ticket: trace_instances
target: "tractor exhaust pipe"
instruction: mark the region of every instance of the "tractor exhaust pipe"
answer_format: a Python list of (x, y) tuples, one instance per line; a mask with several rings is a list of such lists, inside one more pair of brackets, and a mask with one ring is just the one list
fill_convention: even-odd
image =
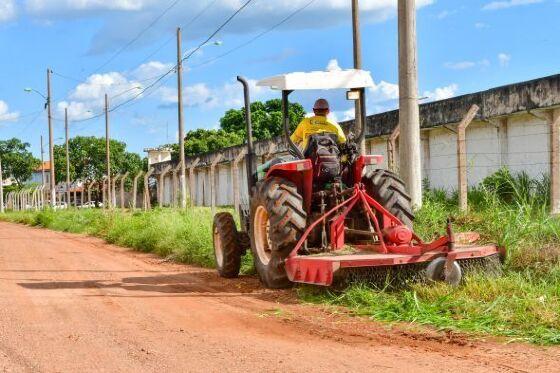
[[(357, 135), (356, 144), (358, 145), (358, 149), (361, 149), (361, 146), (365, 136), (366, 128), (367, 113), (366, 112), (366, 92), (365, 88), (361, 88), (363, 89), (360, 89), (360, 98), (359, 102), (360, 106), (361, 128), (358, 130), (360, 131), (358, 137)], [(360, 155), (364, 155), (366, 154), (362, 154)]]
[(244, 91), (245, 118), (246, 122), (247, 140), (246, 170), (247, 170), (248, 192), (249, 196), (253, 195), (252, 194), (253, 187), (256, 183), (255, 176), (255, 166), (254, 162), (255, 158), (253, 142), (252, 131), (252, 125), (250, 103), (251, 105), (250, 96), (250, 90), (249, 85), (246, 79), (241, 76), (237, 76), (237, 80), (243, 85)]

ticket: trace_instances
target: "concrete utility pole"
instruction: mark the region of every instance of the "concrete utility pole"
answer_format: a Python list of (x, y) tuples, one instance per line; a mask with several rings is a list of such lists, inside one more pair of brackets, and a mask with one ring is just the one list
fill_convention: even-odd
[(44, 152), (43, 141), (43, 137), (41, 134), (40, 138), (41, 154), (41, 163), (42, 181), (42, 185), (45, 186), (45, 178), (44, 159)]
[(55, 169), (54, 158), (54, 139), (52, 121), (52, 111), (51, 80), (51, 72), (50, 68), (47, 68), (47, 110), (48, 116), (49, 138), (49, 149), (50, 171), (50, 186), (51, 202), (51, 206), (54, 207), (56, 203)]
[(413, 206), (417, 208), (421, 207), (422, 201), (421, 149), (420, 144), (420, 125), (418, 95), (417, 56), (415, 0), (398, 0), (399, 67), (399, 90), (400, 94), (399, 101), (400, 149), (400, 174), (404, 181), (410, 194)]
[[(353, 49), (354, 69), (362, 69), (362, 62), (361, 39), (360, 27), (359, 14), (359, 0), (352, 0), (352, 14), (353, 36)], [(361, 123), (361, 106), (360, 101), (362, 98), (361, 96), (360, 99), (355, 101), (355, 127), (356, 133), (363, 126), (365, 126), (365, 123)], [(365, 135), (361, 142), (362, 143), (358, 144), (361, 155), (366, 153), (365, 139)]]
[(182, 89), (182, 74), (183, 70), (182, 65), (181, 28), (177, 28), (177, 75), (178, 97), (178, 126), (179, 148), (180, 177), (179, 175), (181, 193), (181, 208), (185, 209), (187, 204), (187, 191), (186, 186), (185, 163), (184, 138), (183, 106)]
[(0, 160), (0, 213), (4, 213), (4, 203), (3, 184), (3, 178), (2, 167), (1, 158)]
[(105, 205), (107, 208), (111, 208), (112, 199), (111, 198), (111, 178), (110, 155), (110, 134), (109, 111), (109, 101), (108, 96), (109, 95), (105, 94), (105, 119), (106, 141), (106, 158), (107, 180), (108, 187), (107, 190), (107, 198), (106, 200), (107, 204)]
[(70, 200), (71, 196), (70, 189), (70, 173), (69, 150), (69, 135), (68, 114), (68, 110), (69, 109), (65, 108), (65, 140), (66, 162), (66, 197), (68, 205), (69, 208), (70, 206)]

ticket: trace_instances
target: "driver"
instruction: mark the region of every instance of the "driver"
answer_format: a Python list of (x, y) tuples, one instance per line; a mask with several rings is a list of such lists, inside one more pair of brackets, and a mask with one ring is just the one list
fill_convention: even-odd
[(346, 143), (346, 137), (342, 129), (339, 124), (326, 118), (330, 112), (329, 102), (326, 99), (320, 98), (315, 103), (313, 108), (314, 116), (309, 118), (304, 118), (299, 124), (294, 132), (290, 137), (292, 141), (302, 149), (306, 149), (309, 138), (312, 134), (329, 133), (337, 135), (338, 144)]

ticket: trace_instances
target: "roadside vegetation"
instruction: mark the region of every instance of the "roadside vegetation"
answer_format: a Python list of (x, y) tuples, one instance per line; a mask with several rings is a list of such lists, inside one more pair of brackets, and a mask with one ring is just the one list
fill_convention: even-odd
[[(549, 181), (545, 178), (537, 180), (529, 178), (526, 174), (512, 175), (505, 169), (484, 180), (480, 186), (469, 193), (470, 212), (464, 215), (457, 208), (457, 198), (437, 190), (430, 190), (425, 194), (424, 207), (418, 212), (415, 228), (419, 235), (428, 239), (444, 234), (446, 217), (453, 216), (456, 231), (479, 231), (483, 240), (495, 242), (509, 249), (503, 275), (497, 278), (478, 276), (467, 277), (464, 285), (454, 288), (441, 284), (434, 285), (412, 284), (404, 288), (380, 287), (357, 284), (343, 291), (334, 291), (320, 288), (300, 287), (297, 291), (304, 301), (347, 307), (354, 314), (385, 321), (429, 325), (439, 329), (466, 332), (474, 336), (495, 335), (506, 337), (508, 341), (526, 341), (538, 344), (560, 344), (560, 219), (550, 216), (548, 203)], [(1, 219), (62, 231), (87, 234), (103, 238), (108, 242), (146, 252), (152, 252), (177, 261), (209, 267), (214, 267), (211, 235), (212, 215), (209, 208), (195, 208), (183, 212), (167, 209), (158, 209), (148, 212), (127, 213), (96, 210), (78, 210), (7, 213)], [(243, 268), (244, 273), (251, 272), (251, 258), (246, 256)]]

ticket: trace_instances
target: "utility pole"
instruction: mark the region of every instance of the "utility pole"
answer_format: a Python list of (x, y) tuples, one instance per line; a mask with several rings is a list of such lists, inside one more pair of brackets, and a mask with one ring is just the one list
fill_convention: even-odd
[(3, 177), (2, 168), (1, 157), (0, 159), (0, 213), (4, 213), (4, 202), (3, 183)]
[(420, 142), (420, 126), (418, 94), (417, 52), (416, 29), (416, 17), (415, 0), (398, 0), (399, 79), (399, 114), (400, 136), (400, 173), (411, 196), (413, 207), (420, 208), (422, 203), (421, 147)]
[(69, 133), (68, 114), (68, 110), (69, 109), (65, 108), (65, 140), (66, 162), (66, 197), (68, 205), (69, 208), (70, 206), (70, 200), (71, 196), (70, 189), (70, 173), (69, 150)]
[(51, 72), (50, 68), (47, 68), (47, 110), (48, 116), (49, 138), (49, 149), (50, 171), (50, 183), (51, 205), (54, 209), (56, 202), (55, 172), (54, 153), (54, 140), (52, 120), (52, 106), (51, 83)]
[(184, 139), (183, 105), (182, 88), (182, 74), (183, 70), (182, 63), (182, 48), (181, 44), (182, 38), (181, 27), (177, 28), (177, 76), (178, 98), (178, 126), (179, 148), (180, 175), (181, 199), (181, 208), (185, 209), (187, 204), (186, 191), (185, 160)]
[(109, 101), (108, 96), (109, 95), (105, 94), (105, 120), (106, 142), (106, 158), (107, 180), (107, 186), (108, 184), (107, 192), (106, 207), (110, 209), (112, 204), (111, 193), (111, 178), (110, 155), (110, 134), (109, 111)]
[(41, 134), (40, 138), (41, 154), (41, 170), (42, 176), (41, 174), (42, 180), (42, 184), (44, 188), (45, 185), (45, 178), (44, 159), (44, 152), (43, 141), (43, 137)]
[[(353, 36), (353, 49), (354, 69), (362, 69), (362, 62), (361, 39), (360, 27), (359, 14), (359, 0), (352, 0), (352, 14)], [(365, 123), (361, 123), (361, 106), (360, 101), (364, 98), (360, 96), (359, 100), (355, 100), (355, 130), (357, 134), (362, 127), (365, 126)], [(366, 153), (365, 139), (365, 135), (360, 144), (358, 144), (361, 155)]]

